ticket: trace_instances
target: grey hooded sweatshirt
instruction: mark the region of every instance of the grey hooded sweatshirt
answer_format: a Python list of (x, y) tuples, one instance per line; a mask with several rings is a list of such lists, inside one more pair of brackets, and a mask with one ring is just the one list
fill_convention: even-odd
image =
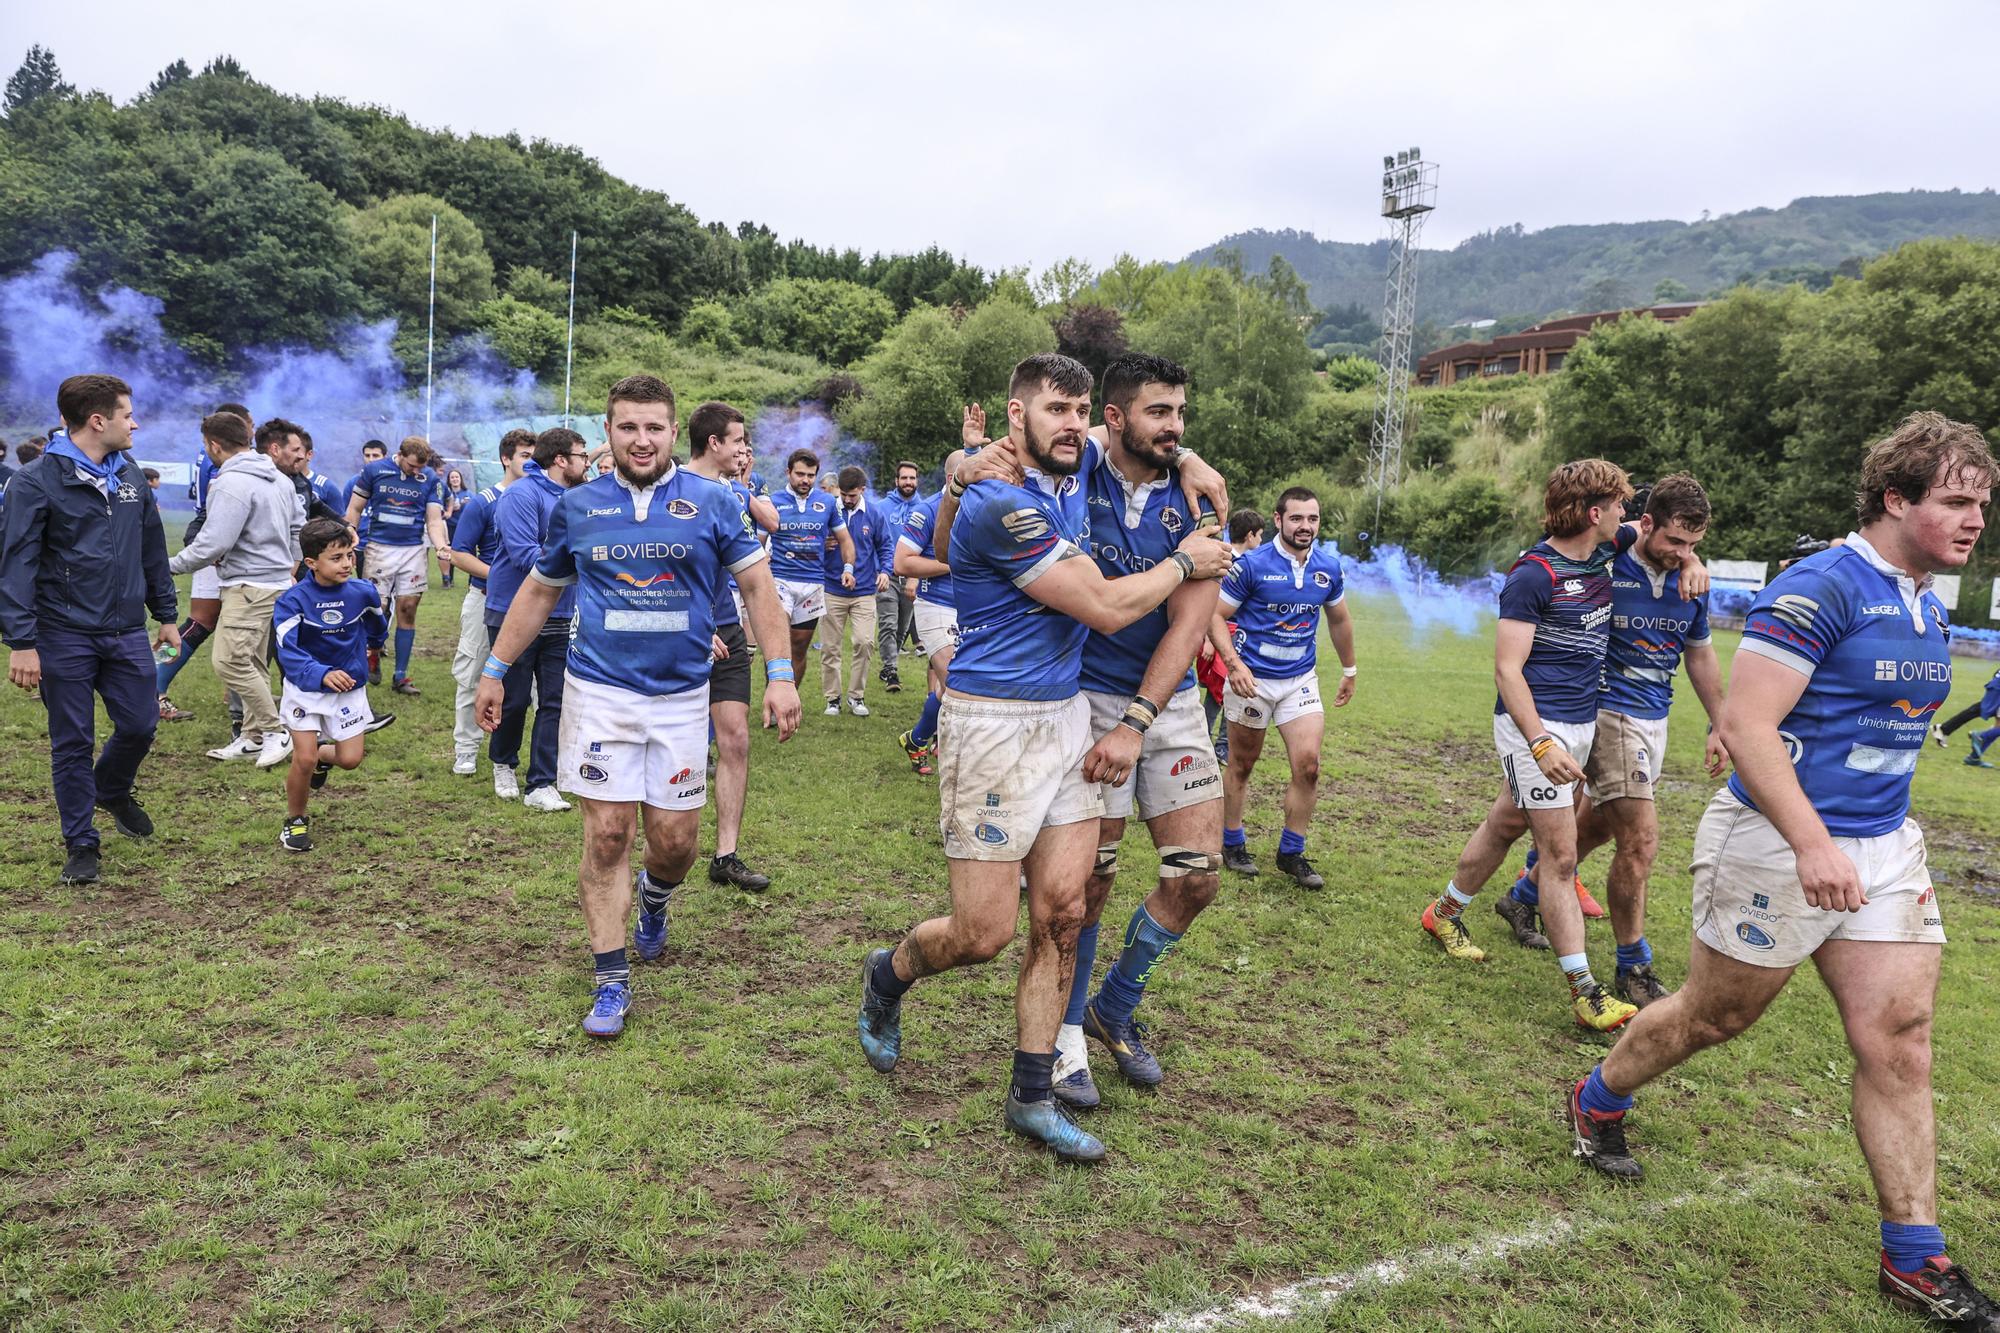
[(169, 561), (171, 571), (177, 575), (215, 564), (222, 585), (246, 584), (283, 589), (291, 586), (300, 554), (298, 535), (304, 517), (292, 478), (280, 473), (268, 456), (246, 448), (223, 462), (210, 483), (206, 520), (193, 541)]

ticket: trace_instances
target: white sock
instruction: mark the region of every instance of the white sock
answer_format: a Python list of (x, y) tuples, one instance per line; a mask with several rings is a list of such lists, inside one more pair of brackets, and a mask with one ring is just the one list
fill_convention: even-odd
[(1088, 1047), (1080, 1025), (1065, 1024), (1060, 1027), (1056, 1042), (1056, 1061), (1053, 1076), (1057, 1082), (1080, 1069), (1088, 1070)]
[(1471, 905), (1473, 901), (1472, 897), (1465, 894), (1459, 890), (1454, 882), (1448, 882), (1446, 893), (1448, 897), (1462, 907)]

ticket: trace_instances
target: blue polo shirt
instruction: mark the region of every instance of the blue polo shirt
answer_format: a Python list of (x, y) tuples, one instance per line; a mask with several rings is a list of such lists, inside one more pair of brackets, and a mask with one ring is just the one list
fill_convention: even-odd
[(1270, 541), (1238, 558), (1222, 581), (1218, 609), (1235, 624), (1234, 645), (1253, 674), (1264, 679), (1291, 679), (1315, 672), (1319, 626), (1323, 609), (1344, 599), (1344, 577), (1338, 556), (1315, 542), (1302, 560), (1293, 558), (1281, 539)]
[[(1088, 467), (1079, 474), (1089, 514), (1088, 550), (1107, 579), (1141, 573), (1170, 558), (1185, 537), (1194, 530), (1194, 516), (1180, 487), (1177, 471), (1171, 468), (1157, 481), (1131, 486), (1111, 463), (1107, 450), (1092, 448)], [(1114, 635), (1089, 632), (1081, 668), (1082, 687), (1093, 692), (1129, 695), (1137, 692), (1154, 652), (1167, 631), (1169, 621), (1164, 603)], [(1175, 692), (1192, 687), (1196, 681), (1191, 668), (1175, 687)]]
[[(490, 628), (501, 624), (514, 596), (542, 555), (554, 508), (567, 491), (532, 461), (525, 465), (521, 479), (503, 491), (493, 505), (491, 521), (498, 534), (498, 546), (490, 563), (484, 619)], [(567, 587), (551, 613), (550, 622), (567, 622), (575, 615), (575, 590)]]

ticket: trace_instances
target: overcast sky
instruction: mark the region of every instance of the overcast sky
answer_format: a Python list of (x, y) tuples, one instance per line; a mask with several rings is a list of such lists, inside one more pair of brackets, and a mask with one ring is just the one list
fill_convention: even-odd
[(913, 250), (935, 242), (984, 266), (1043, 265), (1067, 255), (1174, 259), (1239, 229), (1293, 227), (1356, 242), (1383, 235), (1375, 194), (1382, 153), (1415, 144), (1441, 166), (1440, 203), (1425, 240), (1445, 245), (1494, 226), (1698, 217), (1820, 194), (2000, 185), (2000, 3), (1936, 2), (1524, 3), (1052, 3), (1010, 7), (901, 3), (517, 3), (321, 3), (10, 0), (0, 21), (0, 60), (9, 70), (33, 41), (52, 47), (71, 82), (126, 101), (177, 56), (196, 66), (224, 51), (275, 88), (390, 106), (426, 126), (547, 138), (579, 146), (629, 181), (662, 190), (708, 220), (761, 220), (783, 236), (867, 250)]

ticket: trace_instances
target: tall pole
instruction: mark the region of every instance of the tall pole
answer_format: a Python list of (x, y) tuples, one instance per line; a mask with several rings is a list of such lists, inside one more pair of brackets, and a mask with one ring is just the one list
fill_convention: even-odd
[(426, 415), (425, 438), (427, 443), (431, 440), (434, 391), (435, 302), (437, 278), (438, 230), (438, 217), (434, 213), (431, 224), (431, 240), (426, 379)]
[(574, 327), (578, 234), (573, 228), (572, 237), (572, 259), (570, 275), (564, 399), (564, 425), (567, 429), (570, 425), (571, 385), (573, 366)]
[(1404, 434), (1410, 394), (1410, 357), (1414, 331), (1418, 243), (1424, 220), (1436, 203), (1437, 165), (1423, 162), (1420, 150), (1413, 148), (1385, 156), (1381, 181), (1382, 215), (1391, 221), (1392, 230), (1379, 355), (1377, 398), (1371, 424), (1369, 483), (1375, 494), (1375, 537), (1379, 541), (1382, 503), (1387, 490), (1401, 481)]

